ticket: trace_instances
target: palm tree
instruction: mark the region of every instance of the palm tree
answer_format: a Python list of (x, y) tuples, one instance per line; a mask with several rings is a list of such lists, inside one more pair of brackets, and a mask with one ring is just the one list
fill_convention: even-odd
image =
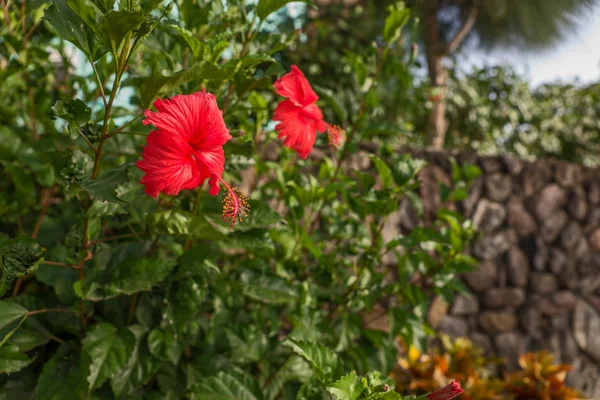
[(428, 116), (426, 132), (428, 146), (439, 149), (444, 146), (447, 124), (445, 116), (445, 90), (447, 78), (447, 72), (443, 62), (445, 58), (450, 56), (470, 37), (476, 39), (476, 45), (487, 50), (500, 47), (533, 50), (544, 49), (556, 44), (568, 31), (574, 28), (580, 16), (599, 2), (598, 0), (416, 0), (414, 5), (418, 8), (422, 16), (422, 37), (425, 48), (429, 76), (433, 94), (431, 98), (433, 104)]

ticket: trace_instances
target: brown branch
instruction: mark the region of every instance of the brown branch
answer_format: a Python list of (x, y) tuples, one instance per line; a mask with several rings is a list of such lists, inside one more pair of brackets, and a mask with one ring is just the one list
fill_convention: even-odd
[(42, 313), (55, 312), (59, 312), (78, 313), (74, 310), (59, 308), (45, 308), (47, 309), (42, 309), (38, 310), (30, 311), (26, 314), (30, 316)]
[(443, 55), (449, 55), (454, 52), (463, 41), (472, 29), (476, 21), (479, 10), (478, 0), (472, 0), (470, 9), (468, 14), (461, 27), (455, 36), (448, 44), (443, 51)]
[(10, 17), (8, 11), (8, 6), (5, 0), (0, 0), (0, 5), (1, 3), (4, 12), (5, 20), (6, 18), (6, 23), (8, 27), (9, 32), (12, 36), (12, 29), (10, 25)]
[(78, 265), (73, 265), (65, 263), (59, 262), (48, 261), (44, 261), (43, 264), (47, 265), (54, 266), (66, 267), (76, 269), (80, 269), (82, 268)]
[(25, 234), (25, 233), (20, 216), (18, 215), (17, 214), (16, 219), (17, 225), (19, 230), (19, 234), (21, 235)]
[(53, 193), (56, 187), (56, 185), (48, 189), (44, 189), (42, 197), (41, 202), (42, 209), (39, 215), (37, 220), (31, 236), (34, 239), (36, 239), (42, 224), (44, 218), (51, 203)]
[(92, 245), (95, 244), (123, 238), (135, 237), (139, 237), (145, 234), (144, 232), (140, 233), (134, 232), (133, 233), (118, 235), (89, 242), (88, 245)]

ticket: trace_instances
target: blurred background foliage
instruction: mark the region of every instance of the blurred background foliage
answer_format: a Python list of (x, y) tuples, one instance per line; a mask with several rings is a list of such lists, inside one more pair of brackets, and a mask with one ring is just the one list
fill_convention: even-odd
[[(414, 146), (432, 145), (428, 137), (428, 118), (438, 102), (444, 100), (447, 131), (442, 146), (447, 148), (473, 150), (486, 154), (511, 154), (528, 159), (551, 157), (592, 166), (600, 165), (599, 99), (598, 84), (550, 83), (535, 87), (509, 65), (466, 68), (461, 64), (466, 54), (481, 49), (514, 48), (524, 51), (534, 51), (560, 45), (560, 40), (576, 26), (582, 15), (596, 3), (588, 0), (558, 1), (465, 1), (435, 1), (439, 7), (436, 12), (440, 44), (448, 43), (464, 23), (473, 4), (478, 8), (475, 23), (457, 49), (444, 55), (442, 65), (446, 71), (442, 90), (436, 87), (431, 76), (428, 45), (423, 32), (428, 29), (426, 17), (412, 19), (401, 44), (390, 51), (390, 60), (385, 67), (385, 84), (381, 84), (378, 120), (368, 130), (375, 136)], [(356, 107), (347, 93), (370, 83), (354, 81), (351, 72), (356, 65), (372, 62), (364, 57), (366, 48), (382, 48), (382, 39), (378, 28), (383, 24), (387, 8), (394, 1), (350, 0), (315, 1), (320, 8), (302, 7), (305, 13), (280, 14), (280, 23), (288, 28), (302, 26), (301, 40), (293, 51), (286, 53), (287, 62), (300, 64), (313, 81), (325, 87), (334, 85), (338, 90), (320, 93), (325, 96), (334, 94), (334, 100), (341, 114), (355, 112)], [(407, 1), (415, 16), (420, 17), (425, 11), (423, 2)]]

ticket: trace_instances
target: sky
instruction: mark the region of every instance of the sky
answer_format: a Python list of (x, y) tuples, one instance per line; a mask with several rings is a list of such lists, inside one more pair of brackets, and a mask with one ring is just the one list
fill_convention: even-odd
[(544, 83), (560, 81), (573, 82), (577, 77), (582, 84), (600, 81), (600, 7), (596, 7), (593, 11), (582, 17), (582, 21), (576, 32), (566, 35), (565, 40), (553, 48), (544, 52), (532, 53), (517, 52), (513, 51), (495, 52), (490, 54), (474, 53), (468, 57), (466, 64), (476, 66), (506, 64), (512, 65), (520, 72), (524, 73), (534, 87)]

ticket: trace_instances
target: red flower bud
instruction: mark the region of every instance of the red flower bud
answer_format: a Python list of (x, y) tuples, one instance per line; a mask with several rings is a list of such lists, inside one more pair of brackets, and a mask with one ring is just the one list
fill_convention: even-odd
[(459, 395), (465, 391), (460, 387), (460, 384), (458, 380), (456, 380), (444, 387), (433, 392), (426, 396), (428, 400), (449, 400)]

